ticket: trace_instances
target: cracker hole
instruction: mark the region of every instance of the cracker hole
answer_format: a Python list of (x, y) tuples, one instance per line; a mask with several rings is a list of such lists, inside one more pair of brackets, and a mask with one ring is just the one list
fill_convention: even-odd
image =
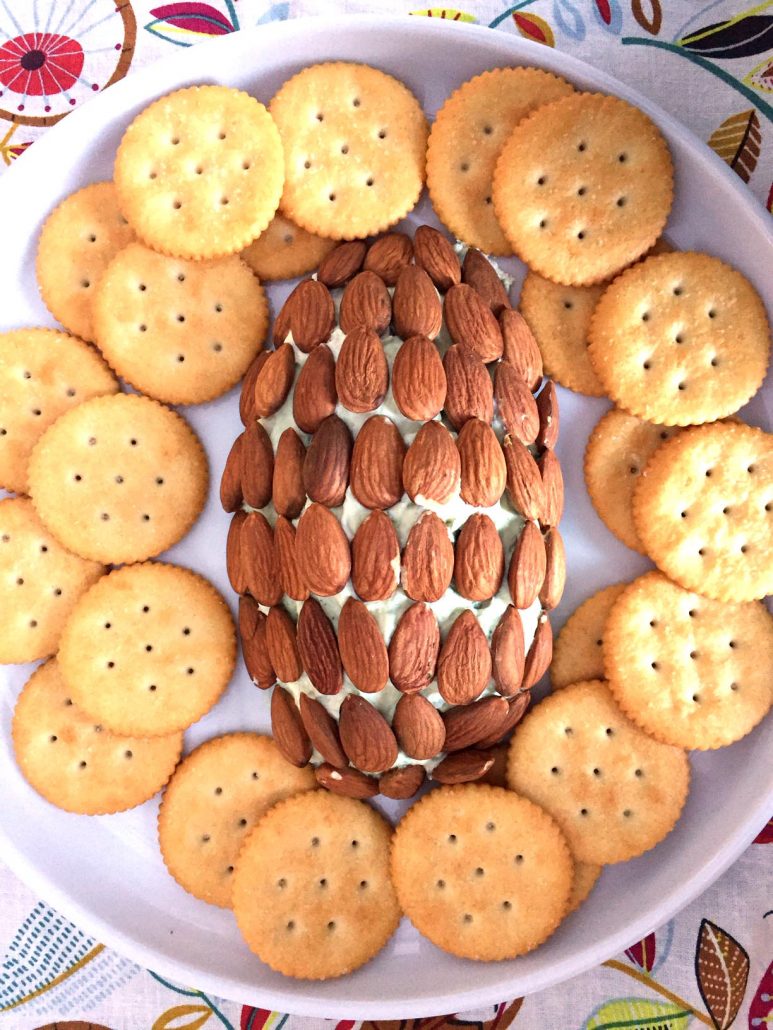
[(152, 181), (153, 180), (157, 178), (157, 173), (153, 171), (149, 173), (149, 177)]
[(555, 766), (554, 765), (551, 769), (551, 774), (556, 775), (557, 775), (561, 772), (560, 771), (559, 767)]
[(0, 428), (0, 436), (4, 436), (7, 435), (7, 430), (4, 428)]
[(754, 473), (756, 468), (754, 464), (750, 464), (747, 468), (747, 472), (748, 474), (752, 474)]
[(136, 436), (132, 436), (129, 440), (129, 446), (132, 447), (136, 447), (137, 445), (137, 438)]
[(629, 467), (629, 471), (631, 475), (638, 475), (639, 471), (638, 467), (634, 465), (633, 465)]
[(106, 666), (109, 669), (113, 669), (115, 666), (115, 662), (111, 660), (107, 661)]
[(686, 519), (688, 514), (689, 513), (685, 510), (680, 513), (680, 517), (683, 519)]
[(492, 204), (492, 198), (490, 195), (485, 197), (485, 202), (488, 206)]
[(32, 414), (37, 417), (39, 417), (42, 413), (41, 409), (37, 408), (33, 408), (32, 410)]
[(368, 881), (367, 880), (363, 880), (359, 882), (359, 887), (362, 891), (363, 890), (367, 889), (368, 885)]
[(73, 388), (68, 388), (66, 391), (66, 396), (70, 397), (74, 397), (76, 394), (76, 390)]
[(496, 829), (496, 825), (493, 821), (489, 821), (486, 825), (486, 829), (488, 832), (492, 832)]
[(144, 613), (148, 613), (151, 611), (150, 610), (149, 606), (145, 605), (144, 607), (143, 605), (142, 612)]
[(287, 885), (287, 880), (283, 877), (284, 878), (280, 878), (277, 882), (277, 887), (280, 889), (284, 889)]
[(108, 630), (110, 629), (112, 624), (110, 622), (106, 622), (104, 625), (104, 629)]
[(231, 875), (234, 871), (234, 865), (230, 865), (226, 867), (226, 873)]
[(695, 704), (700, 702), (700, 695), (698, 694), (693, 694), (692, 696), (692, 700)]
[(53, 592), (54, 596), (61, 596), (62, 594), (62, 589), (57, 587), (58, 588), (54, 588)]
[(582, 240), (585, 238), (585, 231), (581, 230), (577, 232), (577, 239)]
[(674, 336), (675, 343), (680, 344), (682, 343), (684, 339), (683, 334), (679, 333)]
[(195, 175), (199, 175), (203, 174), (203, 167), (198, 165), (195, 169)]
[(618, 198), (615, 205), (621, 208), (624, 207), (628, 199), (624, 196), (622, 196)]
[(658, 624), (658, 620), (654, 619), (650, 620), (649, 625), (651, 628), (655, 628)]
[(673, 288), (673, 295), (676, 296), (681, 296), (683, 292), (683, 290), (682, 286), (678, 285)]
[(564, 732), (566, 736), (571, 736), (573, 733), (573, 729), (570, 727), (564, 727)]
[(81, 287), (85, 289), (87, 289), (91, 286), (90, 280), (84, 278), (81, 282)]
[(335, 202), (336, 198), (336, 197), (335, 193), (331, 193), (330, 195), (329, 193), (329, 201), (331, 202)]
[(472, 923), (473, 919), (472, 915), (468, 913), (465, 913), (463, 917), (463, 923), (468, 924)]
[(447, 838), (448, 843), (454, 844), (457, 842), (457, 838), (456, 834), (449, 834)]
[(185, 360), (185, 356), (181, 354), (178, 354), (177, 358), (177, 362), (182, 364)]
[(605, 732), (606, 736), (611, 737), (614, 735), (614, 730), (610, 727), (606, 727)]
[(715, 318), (717, 313), (715, 309), (714, 310), (713, 308), (708, 310), (707, 314), (710, 319), (714, 319)]
[(24, 371), (23, 374), (23, 378), (29, 380), (27, 379), (31, 379), (31, 373), (28, 371)]
[(47, 553), (48, 551), (48, 547), (45, 545), (41, 545), (40, 550), (43, 553)]
[(366, 186), (371, 187), (374, 185), (374, 178), (369, 176), (366, 180)]
[(691, 618), (695, 618), (697, 614), (697, 610), (691, 608), (688, 612), (688, 616)]
[(320, 122), (324, 121), (324, 115), (321, 111), (316, 114), (316, 120)]
[(242, 164), (242, 169), (245, 171), (249, 171), (251, 167), (251, 163), (252, 162), (244, 160)]
[(736, 641), (735, 640), (731, 640), (728, 642), (728, 646), (732, 649), (734, 649), (737, 645)]
[(190, 627), (184, 627), (182, 631), (183, 635), (189, 636), (191, 632)]
[(304, 163), (304, 169), (309, 170), (311, 167), (311, 162), (307, 159)]
[(589, 814), (587, 808), (581, 808), (579, 813), (581, 817), (585, 817)]
[(597, 767), (592, 770), (593, 774), (595, 777), (599, 777), (602, 775), (601, 770)]
[(352, 103), (353, 107), (358, 107), (361, 105), (361, 101), (359, 97), (353, 98)]
[(740, 546), (740, 552), (743, 554), (747, 553), (748, 549), (749, 551), (748, 545), (744, 544)]
[(587, 144), (583, 141), (581, 141), (577, 146), (577, 150), (580, 152), (585, 152), (587, 148)]
[(182, 205), (181, 201), (177, 200), (176, 199), (173, 203), (173, 207), (176, 211), (177, 210), (181, 209)]
[(192, 667), (188, 667), (186, 670), (186, 674), (189, 676), (193, 675), (195, 673), (195, 669)]
[(441, 879), (437, 880), (436, 885), (437, 889), (444, 889), (446, 885), (444, 880)]
[(58, 738), (56, 735), (51, 735), (49, 738), (49, 742), (53, 743), (57, 742)]
[(638, 768), (634, 770), (634, 776), (638, 778), (642, 778), (644, 774), (642, 769)]
[(147, 331), (147, 325), (143, 324), (138, 325), (139, 332), (143, 333)]
[(223, 309), (223, 308), (222, 304), (218, 303), (217, 302), (214, 309), (216, 313), (222, 313)]
[(222, 795), (223, 791), (223, 788), (219, 786), (215, 788), (214, 793), (214, 794), (218, 796)]
[(327, 879), (322, 877), (319, 881), (319, 886), (323, 889), (327, 887)]
[(678, 385), (678, 390), (681, 391), (685, 391), (686, 389), (686, 383), (681, 381)]
[(730, 684), (730, 690), (734, 692), (738, 690), (738, 685), (735, 681)]
[(2, 542), (6, 543), (10, 541), (10, 537), (9, 534), (5, 533), (0, 538)]
[(327, 931), (332, 932), (336, 929), (336, 925), (335, 921), (330, 920), (327, 924)]
[(475, 876), (477, 877), (481, 877), (485, 875), (485, 871), (483, 867), (477, 867), (475, 870)]
[(155, 478), (156, 485), (160, 485), (159, 486), (164, 484), (164, 478), (159, 476)]
[(24, 584), (24, 580), (22, 577), (18, 577), (20, 578), (17, 578), (16, 583), (19, 587), (20, 586)]
[(109, 513), (105, 512), (103, 512), (100, 517), (102, 521), (109, 521), (110, 517)]
[(691, 660), (697, 660), (698, 656), (698, 652), (694, 650), (690, 652), (689, 656)]
[(574, 307), (572, 301), (566, 300), (563, 303), (564, 308), (568, 310), (570, 310)]
[(292, 234), (288, 232), (283, 237), (283, 242), (288, 245), (292, 245), (294, 238)]
[(631, 810), (629, 809), (625, 809), (622, 813), (623, 817), (627, 819), (627, 818), (631, 818), (633, 814)]
[(651, 668), (655, 671), (657, 671), (660, 667), (658, 662), (654, 661), (651, 664)]
[(179, 145), (180, 141), (179, 137), (173, 137), (171, 140), (171, 144), (174, 146)]
[(92, 233), (87, 237), (89, 242), (94, 243), (96, 242), (97, 238), (95, 234)]
[(320, 844), (320, 839), (316, 836), (311, 839), (311, 846), (317, 848)]
[(619, 163), (624, 163), (627, 161), (628, 157), (627, 153), (623, 152), (618, 155), (618, 159)]
[(33, 619), (29, 621), (29, 627), (34, 629), (35, 628), (36, 628), (38, 624), (37, 620)]
[(219, 140), (223, 141), (227, 138), (226, 133), (222, 130), (218, 135)]
[(150, 684), (148, 687), (148, 691), (151, 692), (156, 692), (158, 687), (154, 684)]
[(705, 556), (706, 550), (705, 552), (705, 548), (699, 548), (698, 551), (698, 555), (702, 557)]
[(133, 758), (133, 753), (130, 749), (124, 752), (124, 757), (128, 760)]
[(523, 854), (520, 853), (515, 855), (514, 860), (515, 864), (521, 865), (524, 861), (524, 857)]
[(487, 135), (491, 135), (493, 132), (493, 127), (489, 125), (484, 125), (483, 130), (484, 134)]
[(83, 759), (79, 764), (79, 768), (84, 770), (87, 766), (87, 762)]
[(292, 931), (295, 927), (295, 921), (291, 920), (287, 922), (286, 927), (287, 931)]
[(601, 639), (597, 639), (596, 642), (596, 646), (600, 647), (603, 646), (603, 640)]
[(378, 138), (384, 140), (387, 136), (387, 132), (384, 128), (378, 132)]
[(212, 350), (217, 353), (220, 353), (223, 349), (223, 345), (219, 342), (215, 342), (212, 346)]
[(587, 192), (587, 187), (583, 186), (582, 186), (578, 188), (577, 193), (578, 196), (584, 196)]
[(540, 176), (537, 180), (537, 185), (542, 186), (547, 182), (545, 181), (547, 181), (545, 176)]
[(145, 647), (145, 651), (148, 652), (152, 652), (154, 647), (150, 644), (146, 644)]
[(643, 312), (641, 318), (642, 322), (646, 322), (650, 320), (650, 313), (648, 312)]
[(717, 356), (713, 356), (709, 364), (713, 367), (718, 367), (719, 363)]
[(239, 827), (243, 828), (247, 826), (249, 821), (245, 818), (241, 818), (238, 823)]
[(728, 506), (724, 506), (722, 510), (722, 514), (727, 515), (729, 514), (732, 509)]
[(202, 843), (206, 843), (210, 842), (211, 838), (212, 837), (208, 834), (203, 834), (201, 837), (201, 841)]
[(178, 314), (177, 319), (178, 323), (184, 323), (186, 319), (184, 315), (182, 314)]
[(539, 223), (539, 227), (540, 229), (544, 229), (547, 225), (547, 221), (546, 219), (542, 219)]
[(124, 481), (124, 477), (120, 475), (116, 475), (114, 479), (114, 481), (118, 484), (122, 484)]
[(69, 698), (65, 698), (64, 703), (65, 707), (69, 707), (73, 705), (73, 701)]

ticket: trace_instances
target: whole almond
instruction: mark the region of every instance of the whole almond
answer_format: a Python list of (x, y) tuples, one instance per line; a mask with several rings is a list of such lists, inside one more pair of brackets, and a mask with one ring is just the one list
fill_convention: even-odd
[(469, 609), (462, 612), (455, 620), (440, 650), (437, 673), (438, 690), (445, 701), (454, 705), (467, 705), (476, 699), (487, 685), (491, 676), (492, 663), (488, 643), (474, 613)]
[(460, 490), (462, 499), (467, 503), (476, 507), (491, 507), (499, 502), (504, 491), (506, 480), (506, 465), (500, 444), (493, 430), (489, 424), (477, 418), (471, 418), (465, 422), (456, 440), (456, 445), (460, 456), (461, 472)]
[(315, 775), (319, 784), (333, 793), (361, 800), (373, 797), (379, 793), (379, 779), (369, 776), (351, 767), (336, 768), (326, 763), (315, 769)]
[(331, 596), (339, 592), (347, 582), (351, 569), (351, 560), (349, 542), (337, 518), (325, 506), (313, 502), (303, 513), (298, 522), (296, 532), (296, 554), (301, 575), (311, 592), (320, 596)]
[(540, 422), (536, 402), (529, 389), (515, 368), (505, 361), (497, 363), (494, 382), (494, 394), (500, 416), (506, 432), (526, 445), (532, 444), (536, 439), (539, 432)]
[(288, 691), (278, 685), (274, 689), (271, 701), (271, 711), (272, 733), (277, 746), (285, 758), (294, 766), (302, 767), (308, 764), (312, 751), (311, 742), (305, 730), (295, 701)]
[(384, 717), (377, 709), (361, 696), (350, 694), (344, 700), (339, 711), (339, 729), (342, 746), (353, 765), (362, 772), (381, 773), (392, 767), (397, 758), (398, 748), (394, 733)]
[(471, 418), (477, 418), (489, 424), (493, 418), (493, 385), (487, 369), (479, 355), (470, 349), (459, 345), (452, 345), (443, 357), (443, 362), (447, 383), (445, 405), (446, 413), (453, 426), (458, 430)]
[(446, 732), (444, 750), (448, 752), (459, 751), (476, 744), (499, 731), (506, 721), (509, 713), (508, 701), (502, 697), (490, 696), (476, 701), (468, 705), (452, 707), (443, 714), (443, 720)]
[(278, 565), (274, 548), (272, 528), (261, 512), (251, 512), (246, 517), (239, 532), (239, 561), (245, 571), (247, 591), (261, 604), (269, 607), (278, 603), (282, 595)]
[(489, 306), (494, 316), (498, 317), (502, 310), (511, 308), (509, 297), (504, 285), (491, 264), (478, 249), (470, 247), (462, 265), (462, 281), (473, 288)]
[(498, 743), (521, 721), (529, 706), (531, 699), (531, 692), (527, 690), (519, 693), (508, 701), (508, 712), (503, 722), (487, 737), (478, 741), (477, 746), (481, 748), (489, 748)]
[(563, 477), (560, 463), (553, 450), (546, 450), (541, 456), (537, 463), (544, 488), (545, 501), (540, 521), (547, 526), (556, 526), (560, 521), (563, 512), (564, 502), (564, 488)]
[(471, 286), (463, 283), (451, 288), (446, 295), (444, 307), (444, 316), (449, 333), (453, 342), (472, 349), (486, 363), (496, 360), (503, 355), (503, 340), (499, 325), (488, 304)]
[(276, 675), (269, 656), (266, 631), (267, 618), (260, 610), (256, 601), (245, 594), (239, 599), (238, 620), (243, 659), (246, 669), (254, 684), (265, 691), (276, 683)]
[(553, 642), (552, 628), (547, 614), (541, 613), (534, 639), (526, 657), (522, 690), (528, 690), (538, 682), (547, 670), (551, 662)]
[(270, 438), (262, 424), (255, 420), (245, 429), (241, 455), (241, 481), (244, 501), (251, 507), (257, 509), (263, 508), (272, 500), (272, 482), (274, 467), (274, 453)]
[(426, 773), (422, 765), (409, 765), (398, 768), (394, 768), (381, 775), (379, 782), (379, 789), (381, 794), (392, 799), (405, 800), (414, 796), (426, 780)]
[(258, 374), (272, 352), (261, 351), (255, 358), (249, 367), (242, 382), (239, 403), (239, 411), (242, 424), (246, 426), (257, 417), (255, 411), (254, 387)]
[(274, 319), (272, 330), (272, 339), (275, 348), (287, 341), (287, 338), (290, 333), (290, 319), (295, 296), (303, 283), (310, 280), (307, 278), (297, 285), (288, 296)]
[(306, 456), (306, 449), (298, 433), (292, 428), (288, 428), (283, 431), (278, 442), (273, 469), (272, 492), (273, 503), (277, 513), (291, 519), (299, 517), (306, 501), (306, 493), (303, 482), (303, 468)]
[(373, 693), (379, 691), (386, 685), (389, 669), (386, 645), (375, 618), (361, 601), (350, 597), (345, 603), (339, 615), (338, 630), (339, 649), (344, 669), (354, 686), (364, 693)]
[(321, 424), (313, 436), (306, 453), (303, 468), (303, 485), (309, 498), (328, 507), (337, 507), (343, 504), (349, 481), (350, 463), (353, 444), (351, 432), (348, 427), (339, 416), (334, 414), (327, 417)]
[(434, 339), (441, 330), (443, 318), (442, 305), (431, 279), (424, 269), (415, 265), (407, 265), (401, 272), (396, 284), (392, 301), (395, 334), (405, 339), (418, 334)]
[(335, 325), (335, 306), (330, 292), (321, 281), (310, 279), (299, 284), (292, 296), (292, 304), (290, 312), (289, 327), (295, 344), (303, 352), (308, 353), (328, 339)]
[(378, 415), (368, 419), (361, 428), (354, 444), (351, 461), (350, 480), (352, 492), (356, 498), (364, 507), (372, 509), (386, 509), (397, 503), (403, 495), (402, 469), (406, 451), (406, 446), (398, 429), (389, 418)]
[(324, 257), (319, 267), (317, 279), (330, 289), (342, 287), (361, 269), (366, 253), (367, 247), (364, 241), (354, 240), (341, 243)]
[(339, 321), (341, 329), (347, 335), (355, 329), (361, 327), (372, 330), (379, 336), (389, 327), (392, 311), (391, 301), (385, 282), (372, 271), (361, 271), (346, 286), (341, 299), (339, 313)]
[(275, 351), (271, 352), (259, 371), (255, 381), (254, 396), (254, 408), (256, 416), (261, 418), (270, 417), (283, 405), (293, 383), (295, 367), (294, 352), (291, 344), (283, 343)]
[(295, 622), (283, 606), (273, 606), (268, 613), (266, 627), (266, 639), (271, 662), (279, 679), (286, 683), (291, 683), (299, 679), (303, 672), (303, 668), (297, 646)]
[(543, 374), (542, 356), (535, 338), (520, 312), (510, 309), (504, 309), (499, 316), (499, 323), (503, 341), (503, 359), (513, 366), (532, 392), (537, 389)]
[(372, 330), (363, 326), (354, 329), (346, 335), (335, 366), (335, 381), (338, 399), (343, 406), (354, 413), (362, 413), (374, 410), (384, 400), (389, 384), (389, 372), (386, 358), (380, 337)]
[(449, 587), (453, 573), (454, 551), (446, 526), (434, 512), (424, 511), (411, 529), (402, 556), (402, 569), (401, 580), (404, 592), (413, 600), (431, 602), (438, 600)]
[(321, 344), (311, 352), (301, 369), (296, 382), (293, 397), (293, 418), (299, 429), (306, 433), (315, 433), (323, 420), (334, 413), (338, 397), (335, 382), (335, 359), (327, 344)]
[(226, 570), (232, 589), (238, 594), (244, 594), (247, 589), (247, 571), (241, 559), (241, 531), (247, 516), (246, 512), (239, 510), (234, 513), (230, 522), (227, 536), (226, 549)]
[(391, 232), (377, 239), (372, 243), (366, 254), (363, 267), (379, 276), (389, 286), (395, 286), (402, 268), (410, 264), (413, 257), (413, 245), (411, 239), (403, 233)]
[(451, 500), (460, 485), (461, 461), (454, 440), (448, 430), (439, 421), (429, 421), (422, 426), (407, 451), (403, 464), (403, 484), (412, 501), (420, 504), (427, 500), (443, 504)]
[(228, 454), (221, 478), (220, 485), (220, 501), (224, 511), (228, 513), (232, 513), (241, 508), (243, 500), (241, 481), (241, 457), (245, 434), (241, 433), (234, 441)]
[(536, 462), (524, 444), (506, 434), (503, 444), (507, 473), (507, 489), (512, 503), (516, 510), (528, 520), (542, 520), (546, 502), (542, 477)]
[(495, 759), (494, 755), (487, 751), (470, 748), (450, 754), (440, 762), (430, 774), (432, 780), (447, 785), (469, 782), (479, 779), (493, 766)]
[(392, 371), (392, 389), (395, 402), (404, 416), (415, 421), (430, 421), (443, 409), (446, 397), (446, 376), (438, 349), (434, 343), (425, 336), (416, 335), (406, 339), (395, 355)]
[(392, 521), (381, 510), (375, 510), (359, 526), (352, 541), (351, 556), (351, 575), (353, 588), (364, 601), (386, 600), (393, 595), (399, 582), (400, 556), (398, 539)]
[(546, 555), (544, 541), (538, 528), (533, 522), (527, 522), (516, 542), (511, 559), (508, 576), (508, 583), (513, 603), (517, 609), (524, 610), (530, 607), (536, 599), (545, 577), (546, 565)]
[(319, 701), (304, 693), (300, 694), (300, 711), (304, 726), (315, 748), (326, 762), (339, 767), (344, 767), (348, 765), (348, 760), (341, 746), (337, 722)]
[(557, 390), (552, 380), (547, 380), (536, 399), (537, 408), (539, 416), (540, 424), (536, 442), (540, 447), (553, 450), (558, 440), (559, 432), (559, 408)]
[(312, 684), (319, 693), (327, 695), (337, 694), (343, 686), (343, 671), (336, 636), (331, 623), (317, 600), (309, 597), (302, 605), (297, 624), (297, 643), (302, 663)]
[(519, 691), (523, 676), (525, 656), (524, 634), (520, 614), (514, 606), (509, 605), (500, 619), (491, 639), (492, 674), (498, 692), (504, 697), (512, 697)]
[(309, 590), (302, 576), (298, 562), (296, 550), (296, 530), (287, 517), (279, 516), (274, 526), (274, 546), (280, 581), (283, 592), (294, 600), (303, 601), (309, 597)]
[(505, 568), (504, 548), (495, 525), (488, 515), (478, 513), (468, 517), (457, 538), (455, 549), (454, 576), (457, 592), (470, 601), (482, 601), (491, 599), (498, 591), (503, 579)]
[(540, 602), (545, 610), (553, 610), (561, 600), (566, 580), (566, 564), (564, 544), (557, 527), (553, 527), (545, 534), (546, 566), (545, 578), (539, 593)]
[(444, 749), (446, 731), (444, 721), (440, 713), (427, 698), (420, 694), (405, 694), (398, 702), (393, 715), (393, 728), (400, 746), (406, 755), (420, 761), (432, 759)]
[(439, 230), (427, 225), (422, 225), (416, 231), (414, 237), (414, 252), (416, 264), (424, 268), (439, 291), (444, 292), (461, 281), (461, 270), (458, 258), (450, 241)]
[(396, 688), (406, 694), (413, 694), (428, 686), (434, 677), (440, 646), (440, 632), (437, 620), (431, 608), (423, 603), (415, 603), (402, 614), (392, 635), (388, 650), (390, 679)]

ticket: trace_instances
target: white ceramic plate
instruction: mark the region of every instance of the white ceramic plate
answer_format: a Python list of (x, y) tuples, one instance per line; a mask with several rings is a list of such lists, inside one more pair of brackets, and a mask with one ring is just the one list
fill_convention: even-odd
[[(264, 967), (243, 945), (231, 915), (187, 896), (165, 872), (155, 840), (156, 802), (118, 816), (90, 818), (68, 815), (44, 803), (24, 782), (13, 761), (9, 728), (14, 701), (31, 668), (0, 666), (0, 855), (34, 890), (96, 938), (166, 976), (220, 996), (298, 1014), (355, 1018), (398, 1018), (464, 1010), (548, 987), (604, 960), (658, 926), (708, 886), (746, 847), (773, 808), (769, 762), (773, 744), (773, 719), (732, 748), (692, 757), (693, 783), (686, 809), (675, 831), (652, 852), (632, 862), (606, 869), (589, 901), (539, 950), (515, 961), (481, 964), (457, 960), (435, 949), (404, 921), (392, 942), (374, 961), (350, 977), (321, 984), (290, 981)], [(632, 90), (562, 53), (482, 28), (424, 20), (370, 17), (296, 21), (239, 33), (170, 58), (114, 86), (49, 132), (0, 180), (0, 200), (6, 244), (0, 256), (0, 329), (53, 322), (37, 296), (34, 272), (35, 241), (43, 218), (60, 199), (83, 184), (110, 176), (116, 144), (129, 120), (157, 95), (192, 82), (218, 82), (247, 89), (266, 103), (282, 81), (306, 64), (329, 59), (365, 61), (398, 75), (413, 89), (430, 115), (460, 82), (498, 64), (533, 64), (561, 74), (582, 88), (617, 93), (638, 105), (659, 123), (669, 142), (676, 165), (676, 202), (667, 232), (679, 247), (704, 249), (734, 263), (762, 290), (764, 267), (770, 267), (770, 242), (765, 214), (726, 166), (676, 122)], [(607, 404), (562, 391), (560, 456), (567, 482), (567, 510), (562, 526), (569, 554), (569, 581), (556, 623), (598, 587), (640, 573), (647, 563), (615, 541), (594, 514), (582, 484), (582, 454), (589, 431)], [(212, 491), (207, 509), (190, 535), (167, 556), (208, 576), (230, 597), (223, 557), (228, 521), (217, 504), (217, 485), (229, 444), (240, 429), (236, 391), (215, 403), (185, 410), (206, 444), (212, 467)], [(224, 731), (269, 728), (267, 701), (239, 670), (225, 699), (186, 735), (187, 748)], [(770, 382), (749, 408), (748, 418), (769, 427), (773, 393)], [(432, 218), (426, 200), (411, 220)], [(287, 290), (271, 290), (274, 308)]]

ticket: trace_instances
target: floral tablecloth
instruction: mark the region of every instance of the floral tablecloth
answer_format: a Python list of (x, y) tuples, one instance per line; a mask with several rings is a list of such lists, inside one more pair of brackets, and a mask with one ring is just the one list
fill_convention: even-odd
[[(313, 14), (375, 12), (475, 22), (575, 54), (643, 91), (709, 143), (769, 210), (773, 210), (773, 0), (756, 3), (696, 0), (522, 0), (512, 5), (493, 1), (464, 3), (464, 9), (419, 8), (409, 0), (353, 2), (242, 0), (0, 0), (0, 173), (56, 121), (117, 80), (181, 47), (272, 21)], [(439, 1030), (446, 1026), (526, 1030), (682, 1030), (703, 1025), (719, 1029), (773, 1027), (773, 822), (728, 873), (673, 921), (598, 968), (555, 988), (523, 999), (507, 999), (485, 1011), (406, 1021), (404, 1030)], [(306, 1020), (205, 995), (192, 985), (176, 985), (105, 948), (35, 897), (0, 862), (0, 1030), (31, 1030), (42, 1026), (68, 1030), (197, 1030), (201, 1027), (241, 1030), (355, 1030), (357, 1021)], [(403, 1025), (381, 1023), (378, 1030), (403, 1030)]]

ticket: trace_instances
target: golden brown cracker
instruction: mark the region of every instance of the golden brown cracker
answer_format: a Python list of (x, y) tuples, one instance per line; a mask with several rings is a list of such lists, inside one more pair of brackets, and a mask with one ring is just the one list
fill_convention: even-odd
[(569, 617), (559, 633), (554, 643), (550, 672), (551, 683), (554, 689), (585, 680), (602, 679), (604, 675), (603, 654), (603, 636), (606, 620), (615, 601), (626, 587), (628, 583), (618, 583), (603, 588), (582, 602)]
[(306, 231), (278, 212), (268, 226), (240, 255), (262, 282), (294, 278), (312, 271), (318, 267), (324, 258), (336, 245), (335, 241)]

